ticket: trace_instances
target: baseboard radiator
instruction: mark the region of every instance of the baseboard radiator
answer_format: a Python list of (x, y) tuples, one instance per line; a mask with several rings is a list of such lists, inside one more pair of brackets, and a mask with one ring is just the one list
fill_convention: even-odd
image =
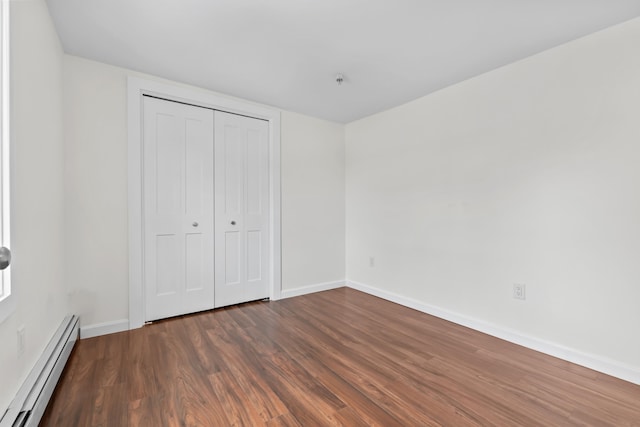
[(0, 420), (0, 427), (37, 427), (43, 415), (57, 383), (75, 344), (79, 337), (79, 320), (77, 316), (71, 315), (65, 318), (20, 389), (4, 415)]

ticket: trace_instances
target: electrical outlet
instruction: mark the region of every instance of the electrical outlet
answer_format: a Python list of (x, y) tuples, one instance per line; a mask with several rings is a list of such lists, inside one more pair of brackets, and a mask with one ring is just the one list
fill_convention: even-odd
[(371, 256), (369, 258), (369, 265), (370, 267), (374, 267), (375, 265), (375, 257)]
[(19, 357), (23, 355), (25, 350), (25, 326), (22, 326), (18, 328), (17, 333), (17, 353), (18, 357)]
[(513, 287), (513, 298), (515, 299), (526, 300), (526, 288), (525, 284), (514, 284)]

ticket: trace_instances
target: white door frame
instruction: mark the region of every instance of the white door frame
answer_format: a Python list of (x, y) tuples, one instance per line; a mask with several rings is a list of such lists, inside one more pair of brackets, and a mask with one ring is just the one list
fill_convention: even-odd
[(145, 314), (143, 252), (143, 228), (142, 135), (142, 96), (147, 95), (266, 120), (269, 122), (269, 184), (270, 214), (269, 235), (270, 299), (275, 300), (281, 299), (281, 231), (280, 220), (281, 216), (280, 163), (280, 111), (269, 108), (195, 89), (168, 84), (136, 77), (128, 77), (128, 210), (129, 232), (129, 330), (143, 326), (146, 318)]

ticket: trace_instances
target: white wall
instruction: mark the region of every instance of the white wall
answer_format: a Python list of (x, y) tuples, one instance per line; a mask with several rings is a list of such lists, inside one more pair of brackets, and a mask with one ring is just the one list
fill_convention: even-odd
[[(346, 125), (347, 153), (347, 279), (486, 323), (626, 366), (640, 374), (640, 342), (637, 331), (640, 320), (640, 77), (640, 18), (486, 74), (399, 107)], [(527, 284), (527, 301), (512, 299), (512, 284)], [(369, 267), (369, 256), (375, 256), (375, 267)]]
[[(74, 312), (79, 313), (83, 326), (128, 318), (127, 164), (126, 79), (129, 74), (166, 82), (166, 81), (124, 69), (72, 56), (64, 55), (64, 108), (67, 205), (66, 230), (67, 277)], [(281, 118), (282, 230), (282, 250), (283, 290), (326, 281), (344, 280), (344, 165), (343, 126), (284, 111)], [(303, 189), (304, 185), (313, 188), (313, 201)], [(306, 221), (300, 221), (300, 215), (306, 215)]]
[[(67, 300), (64, 283), (63, 228), (64, 195), (63, 188), (63, 148), (61, 108), (62, 102), (62, 50), (44, 2), (40, 0), (11, 1), (12, 98), (13, 170), (12, 193), (12, 273), (17, 301), (16, 311), (0, 326), (0, 415), (4, 412), (67, 312)], [(25, 325), (26, 346), (24, 355), (18, 358), (16, 330)]]
[(126, 74), (123, 70), (65, 55), (63, 80), (64, 100), (66, 214), (65, 221), (67, 273), (66, 278), (70, 291), (72, 309), (80, 318), (82, 326), (100, 322), (114, 321), (128, 318), (128, 283), (127, 144)]
[(345, 165), (344, 125), (287, 112), (282, 116), (282, 165), (281, 169), (282, 183), (282, 228), (283, 290), (292, 289), (332, 282), (344, 283), (345, 273)]

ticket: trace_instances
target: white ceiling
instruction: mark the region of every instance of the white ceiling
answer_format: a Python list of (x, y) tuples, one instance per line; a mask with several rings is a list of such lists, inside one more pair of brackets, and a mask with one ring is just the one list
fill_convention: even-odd
[[(615, 24), (640, 16), (640, 0), (64, 0), (47, 0), (49, 7), (66, 52), (75, 55), (159, 76), (312, 116), (345, 123), (384, 110), (493, 69)], [(335, 80), (338, 71), (345, 75), (345, 83), (338, 88)]]

